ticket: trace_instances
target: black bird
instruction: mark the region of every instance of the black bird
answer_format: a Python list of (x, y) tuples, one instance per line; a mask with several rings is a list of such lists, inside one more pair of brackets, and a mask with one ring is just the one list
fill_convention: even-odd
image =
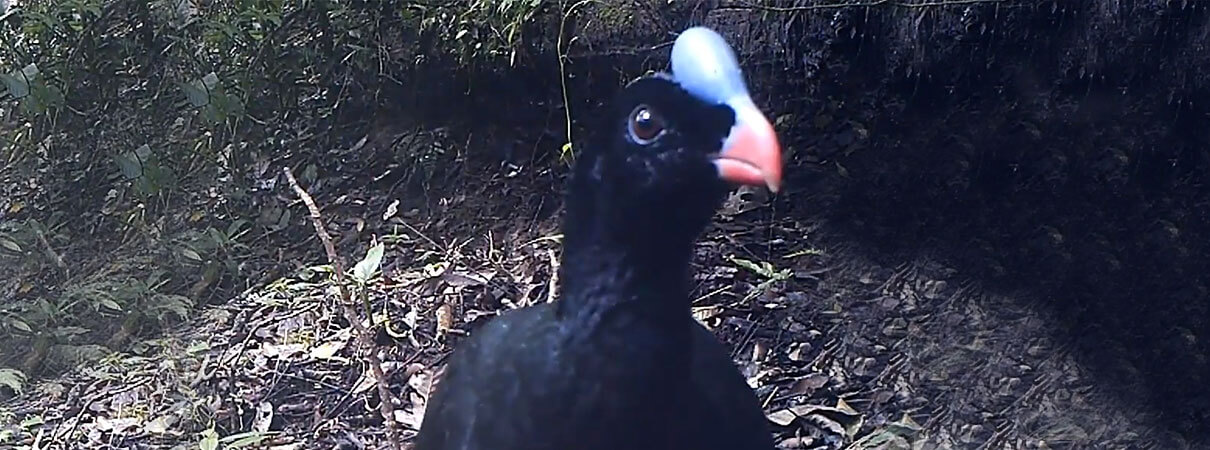
[(415, 450), (492, 449), (774, 449), (769, 426), (755, 395), (736, 368), (726, 348), (690, 315), (689, 265), (694, 243), (733, 184), (765, 185), (776, 191), (781, 175), (780, 146), (771, 125), (750, 99), (732, 49), (713, 30), (697, 27), (680, 34), (672, 51), (672, 75), (658, 74), (632, 81), (612, 102), (574, 167), (566, 200), (563, 259), (560, 268), (563, 289), (557, 302), (510, 311), (487, 323), (456, 349), (428, 404)]

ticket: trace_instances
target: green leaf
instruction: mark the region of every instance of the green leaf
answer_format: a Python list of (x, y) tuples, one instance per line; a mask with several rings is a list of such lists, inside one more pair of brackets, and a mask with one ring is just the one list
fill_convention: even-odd
[(245, 219), (238, 219), (229, 225), (226, 231), (226, 236), (229, 240), (235, 238), (244, 225), (246, 225), (249, 221)]
[(170, 168), (160, 164), (154, 159), (145, 167), (144, 178), (149, 189), (145, 193), (154, 193), (166, 187), (170, 187), (176, 185), (176, 179), (175, 174)]
[(161, 277), (165, 275), (165, 270), (161, 269), (155, 269), (150, 272), (146, 278), (145, 285), (149, 287), (154, 287), (160, 284)]
[(208, 227), (206, 231), (207, 236), (209, 237), (214, 244), (221, 245), (228, 243), (228, 235), (226, 235), (216, 229), (212, 227)]
[(79, 326), (63, 326), (54, 328), (53, 333), (56, 337), (67, 339), (86, 334), (90, 332), (90, 330)]
[(23, 251), (21, 247), (15, 242), (11, 240), (4, 238), (0, 238), (0, 246), (1, 246), (15, 253), (22, 253)]
[(334, 273), (333, 266), (330, 264), (322, 264), (324, 265), (319, 265), (302, 268), (297, 274), (298, 278), (305, 281), (309, 281), (314, 278), (317, 274), (321, 274), (325, 273), (329, 274)]
[(116, 311), (122, 311), (121, 306), (117, 302), (112, 299), (108, 298), (100, 298), (97, 303), (106, 308)]
[(64, 95), (58, 87), (42, 83), (39, 83), (32, 86), (31, 92), (32, 94), (28, 100), (37, 102), (42, 110), (63, 105), (65, 101)]
[(20, 422), (19, 426), (22, 428), (27, 430), (32, 428), (46, 424), (46, 420), (42, 416), (38, 415), (28, 415)]
[(143, 164), (131, 157), (131, 154), (123, 154), (121, 155), (114, 156), (114, 162), (122, 173), (122, 177), (126, 177), (126, 179), (131, 180), (138, 178), (143, 174)]
[(773, 273), (768, 266), (768, 263), (758, 264), (749, 260), (733, 257), (729, 258), (735, 265), (748, 270), (756, 274), (767, 278), (772, 277)]
[(33, 115), (42, 115), (52, 108), (60, 106), (64, 103), (64, 95), (59, 88), (46, 84), (44, 80), (39, 80), (37, 67), (32, 64), (23, 69), (8, 75), (0, 75), (0, 79), (15, 98), (20, 99), (21, 108), (27, 113)]
[(187, 100), (195, 107), (205, 106), (208, 102), (208, 94), (203, 90), (192, 83), (188, 83), (178, 82), (177, 84), (185, 95)]
[(819, 256), (824, 255), (824, 251), (814, 248), (808, 248), (803, 250), (792, 252), (782, 257), (785, 259), (792, 259), (804, 256)]
[(129, 151), (114, 157), (115, 162), (118, 166), (123, 176), (128, 180), (132, 180), (140, 178), (144, 172), (144, 163), (151, 152), (150, 148), (146, 143), (133, 151)]
[(772, 280), (783, 280), (788, 278), (791, 274), (788, 269), (779, 271), (771, 263), (764, 261), (757, 263), (747, 260), (731, 256), (730, 258), (731, 262), (742, 268), (746, 269), (762, 277)]
[(354, 269), (353, 276), (358, 282), (363, 284), (367, 282), (370, 278), (380, 267), (384, 251), (384, 244), (380, 242), (369, 249), (365, 258), (357, 263)]
[(29, 333), (33, 333), (32, 327), (25, 322), (19, 319), (14, 318), (10, 318), (8, 322), (10, 326), (24, 332)]
[(24, 373), (18, 370), (9, 368), (0, 368), (0, 386), (4, 386), (9, 388), (16, 393), (20, 394), (22, 392), (27, 379)]
[(341, 341), (330, 341), (322, 344), (311, 350), (310, 355), (312, 358), (321, 359), (332, 359), (335, 354), (345, 347), (345, 343)]
[(216, 91), (211, 94), (210, 99), (211, 101), (201, 113), (202, 117), (206, 120), (212, 123), (221, 123), (232, 117), (236, 117), (242, 115), (244, 111), (244, 106), (240, 100), (235, 96)]
[(314, 182), (317, 178), (318, 174), (318, 170), (316, 164), (308, 164), (302, 172), (302, 179), (309, 184)]
[(838, 162), (835, 163), (836, 169), (838, 174), (843, 177), (848, 178), (850, 177), (849, 172), (845, 167)]
[(213, 347), (211, 345), (209, 342), (201, 341), (193, 342), (186, 348), (186, 352), (187, 352), (191, 355), (197, 355), (209, 350)]
[(560, 158), (562, 161), (566, 161), (570, 159), (574, 154), (574, 150), (572, 142), (567, 142), (562, 145), (560, 153)]
[(18, 99), (25, 98), (31, 94), (33, 81), (37, 79), (39, 72), (36, 64), (30, 64), (19, 70), (15, 71), (9, 74), (0, 75), (0, 82), (3, 82), (10, 95)]
[(202, 258), (200, 254), (193, 250), (189, 248), (182, 248), (178, 251), (180, 251), (181, 255), (190, 260), (197, 262), (201, 262)]
[(168, 433), (172, 425), (176, 423), (176, 417), (172, 415), (165, 415), (161, 416), (158, 416), (147, 422), (143, 429), (152, 434), (160, 434), (160, 435)]
[(255, 431), (240, 433), (225, 437), (221, 441), (226, 443), (225, 448), (230, 449), (237, 449), (256, 445), (275, 435), (277, 433), (270, 433)]
[(922, 428), (905, 413), (903, 418), (898, 421), (888, 424), (883, 428), (865, 436), (852, 444), (850, 448), (861, 450), (908, 450), (912, 448), (911, 441), (917, 437)]
[(199, 450), (217, 450), (219, 441), (216, 431), (212, 428), (202, 431), (202, 438), (199, 443)]
[(179, 319), (187, 318), (193, 302), (190, 298), (180, 295), (159, 294), (155, 296), (156, 305), (152, 309), (158, 312), (162, 312), (174, 315)]
[(195, 107), (202, 107), (210, 104), (214, 92), (219, 83), (218, 75), (212, 71), (200, 79), (191, 81), (186, 83), (177, 83), (185, 94), (188, 101)]
[(275, 227), (278, 229), (284, 229), (289, 226), (292, 215), (291, 211), (288, 209), (282, 211), (282, 213)]
[[(18, 99), (28, 94), (28, 86), (23, 81), (8, 74), (0, 74), (0, 83), (2, 83), (7, 93)], [(19, 92), (25, 92), (24, 95), (18, 96)]]

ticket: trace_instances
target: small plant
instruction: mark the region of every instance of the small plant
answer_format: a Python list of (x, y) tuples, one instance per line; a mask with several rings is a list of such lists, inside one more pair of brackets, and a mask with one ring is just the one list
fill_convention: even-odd
[(240, 261), (252, 252), (252, 248), (239, 240), (251, 231), (248, 220), (240, 219), (231, 222), (223, 231), (213, 227), (208, 227), (201, 231), (195, 230), (188, 230), (168, 245), (182, 266), (207, 270), (212, 267), (221, 267), (229, 276), (236, 277), (241, 276)]
[(27, 376), (20, 370), (8, 368), (0, 368), (0, 385), (9, 389), (15, 393), (19, 394), (24, 390), (27, 379)]
[(42, 115), (64, 104), (64, 94), (59, 88), (47, 82), (36, 64), (32, 63), (7, 74), (0, 74), (0, 86), (5, 89), (0, 91), (0, 100), (9, 97), (20, 102), (22, 111), (32, 116)]
[(516, 64), (519, 48), (524, 40), (525, 27), (547, 2), (539, 0), (474, 0), (468, 4), (454, 3), (445, 7), (430, 7), (417, 4), (410, 9), (408, 15), (418, 18), (422, 31), (434, 33), (450, 44), (465, 62), (481, 61), (488, 62), (505, 57), (510, 66)]
[(756, 262), (731, 256), (730, 255), (729, 260), (738, 267), (745, 269), (765, 279), (754, 289), (744, 297), (743, 302), (750, 301), (765, 292), (775, 283), (787, 280), (793, 275), (793, 271), (789, 269), (778, 269), (767, 261)]

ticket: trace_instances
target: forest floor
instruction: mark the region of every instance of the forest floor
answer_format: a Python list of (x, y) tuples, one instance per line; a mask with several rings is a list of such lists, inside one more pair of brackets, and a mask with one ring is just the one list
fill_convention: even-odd
[[(1067, 320), (1041, 305), (1050, 300), (1026, 292), (998, 291), (964, 277), (945, 255), (923, 252), (880, 253), (841, 233), (825, 212), (836, 204), (826, 175), (808, 177), (772, 199), (758, 190), (736, 193), (697, 246), (694, 315), (733, 348), (736, 361), (762, 400), (783, 448), (836, 449), (962, 448), (1204, 448), (1205, 438), (1179, 434), (1139, 399), (1139, 386), (1107, 381), (1081, 359)], [(216, 411), (217, 437), (227, 449), (256, 442), (274, 449), (327, 448), (379, 448), (387, 434), (377, 411), (373, 383), (350, 328), (343, 321), (322, 259), (312, 259), (275, 281), (199, 313), (195, 319), (91, 367), (35, 385), (8, 404), (11, 415), (0, 432), (36, 448), (195, 448), (204, 438), (201, 410)], [(467, 163), (460, 175), (430, 186), (419, 195), (367, 186), (313, 192), (344, 247), (357, 246), (359, 255), (346, 254), (350, 265), (359, 259), (372, 235), (387, 243), (381, 274), (368, 285), (372, 305), (391, 317), (390, 334), (379, 326), (378, 347), (399, 401), (397, 417), (410, 437), (418, 424), (430, 381), (459, 339), (502, 310), (548, 300), (557, 261), (561, 181), (550, 170)], [(296, 247), (320, 247), (316, 237), (299, 234)]]
[[(787, 188), (774, 197), (748, 190), (730, 200), (697, 246), (694, 314), (725, 342), (762, 401), (783, 449), (1210, 448), (1210, 246), (1205, 70), (1210, 23), (1205, 3), (1162, 0), (1136, 2), (912, 1), (821, 5), (803, 0), (783, 8), (691, 2), (618, 2), (588, 14), (560, 51), (568, 10), (533, 18), (532, 53), (507, 71), (472, 74), (457, 63), (463, 28), (416, 39), (372, 10), (367, 15), (389, 32), (353, 48), (388, 48), (343, 71), (315, 67), (358, 82), (334, 83), (294, 112), (264, 109), (280, 126), (252, 125), (229, 142), (268, 147), (231, 178), (200, 176), (138, 222), (120, 218), (146, 209), (126, 193), (132, 183), (103, 176), (84, 186), (74, 172), (116, 148), (96, 136), (151, 136), (173, 145), (198, 139), (195, 125), (164, 127), (159, 119), (182, 113), (171, 99), (155, 111), (136, 100), (106, 123), (82, 116), (45, 140), (87, 144), (42, 161), (36, 177), (3, 178), (0, 201), (30, 199), (24, 215), (69, 223), (51, 240), (47, 271), (3, 278), (0, 291), (30, 309), (53, 309), (35, 300), (73, 288), (89, 272), (144, 275), (157, 269), (172, 231), (256, 221), (238, 241), (252, 251), (222, 253), (240, 275), (196, 282), (192, 270), (172, 274), (199, 306), (184, 324), (127, 334), (126, 320), (113, 324), (112, 354), (69, 317), (45, 311), (46, 331), (22, 333), (5, 366), (40, 368), (22, 393), (0, 404), (0, 449), (138, 448), (382, 448), (387, 435), (365, 354), (341, 312), (321, 245), (300, 204), (278, 176), (282, 165), (318, 175), (309, 185), (349, 266), (376, 240), (387, 244), (381, 273), (367, 284), (378, 354), (385, 363), (405, 440), (415, 433), (430, 383), (461, 338), (501, 311), (554, 298), (563, 167), (555, 160), (571, 115), (609, 95), (625, 77), (664, 65), (658, 57), (673, 32), (708, 16), (736, 36), (761, 104), (770, 103), (788, 151)], [(279, 33), (282, 62), (311, 45), (310, 17), (332, 2), (304, 2)], [(88, 358), (49, 365), (38, 343), (56, 341)], [(100, 40), (97, 49), (128, 48), (141, 57), (193, 39), (165, 39), (146, 48)], [(97, 87), (95, 103), (76, 103), (75, 111), (109, 111), (111, 89)], [(170, 99), (133, 77), (125, 94)], [(212, 198), (227, 182), (249, 188), (243, 198)], [(503, 141), (490, 126), (511, 133), (560, 137)], [(112, 71), (104, 72), (159, 74), (159, 63)], [(424, 133), (362, 124), (407, 122)], [(451, 45), (448, 52), (423, 50), (425, 39)], [(409, 112), (398, 117), (374, 109), (382, 102)], [(454, 138), (460, 125), (488, 138)], [(523, 162), (526, 147), (548, 160)]]

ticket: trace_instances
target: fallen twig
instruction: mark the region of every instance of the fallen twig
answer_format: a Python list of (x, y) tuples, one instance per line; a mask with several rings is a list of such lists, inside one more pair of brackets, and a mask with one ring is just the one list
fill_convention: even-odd
[(46, 237), (41, 224), (35, 221), (34, 227), (32, 227), (39, 241), (44, 247), (46, 251), (53, 260), (59, 269), (65, 272), (67, 271), (67, 267), (62, 257), (55, 250)]
[(774, 12), (791, 12), (827, 9), (862, 7), (887, 6), (906, 8), (917, 8), (940, 7), (988, 3), (1003, 3), (1009, 0), (943, 0), (914, 3), (898, 0), (868, 0), (866, 1), (840, 2), (829, 4), (793, 6), (772, 6), (751, 2), (741, 1), (731, 5), (726, 5), (719, 9), (751, 9)]
[(550, 277), (548, 281), (548, 287), (546, 303), (552, 303), (556, 300), (558, 285), (559, 263), (554, 251), (551, 249), (547, 249), (547, 254), (550, 264)]
[(371, 333), (361, 322), (352, 306), (352, 299), (346, 286), (344, 276), (345, 268), (343, 262), (337, 253), (331, 238), (324, 227), (321, 214), (313, 199), (299, 184), (288, 167), (284, 167), (283, 172), (294, 191), (306, 205), (309, 211), (313, 226), (322, 242), (330, 262), (334, 266), (340, 298), (340, 305), (346, 319), (357, 332), (357, 337), (363, 346), (370, 350), (366, 352), (366, 358), (376, 382), (376, 386), (380, 397), (380, 413), (387, 425), (388, 434), (391, 442), (391, 449), (402, 450), (398, 427), (394, 415), (393, 400), (381, 362), (374, 350), (374, 344)]

